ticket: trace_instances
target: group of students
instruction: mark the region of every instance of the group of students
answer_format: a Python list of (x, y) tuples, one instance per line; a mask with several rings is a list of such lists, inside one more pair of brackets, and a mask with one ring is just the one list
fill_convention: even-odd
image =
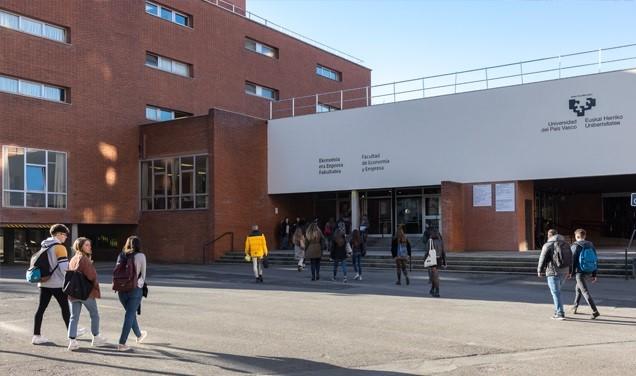
[[(348, 238), (346, 234), (346, 229), (331, 220), (326, 223), (324, 233), (319, 227), (317, 221), (313, 221), (305, 228), (300, 219), (294, 224), (290, 224), (287, 217), (281, 224), (281, 243), (286, 244), (289, 239), (293, 247), (299, 273), (304, 270), (306, 260), (310, 259), (311, 281), (320, 280), (320, 269), (323, 256), (327, 253), (333, 262), (333, 272), (332, 281), (336, 281), (338, 277), (338, 270), (342, 270), (343, 282), (347, 283), (347, 261), (350, 256), (355, 274), (354, 280), (362, 280), (362, 259), (366, 254), (366, 230), (368, 226), (365, 221), (361, 223), (360, 229), (354, 229)], [(434, 258), (428, 267), (429, 277), (432, 286), (429, 292), (433, 297), (439, 297), (439, 267), (446, 267), (446, 254), (441, 236), (438, 231), (433, 230), (424, 237), (428, 245), (425, 251), (424, 259)], [(258, 230), (258, 225), (253, 225), (251, 233), (247, 236), (245, 244), (245, 259), (253, 263), (253, 271), (257, 282), (263, 282), (263, 263), (268, 254), (267, 244), (264, 234)], [(407, 265), (411, 258), (411, 245), (401, 225), (392, 241), (391, 253), (396, 265), (397, 279), (396, 284), (400, 286), (403, 274), (406, 285), (410, 284)]]
[[(40, 258), (45, 258), (50, 269), (50, 273), (39, 275), (43, 271), (38, 270), (39, 304), (35, 314), (32, 344), (37, 345), (48, 343), (48, 339), (41, 334), (42, 320), (51, 298), (55, 297), (61, 309), (62, 318), (66, 326), (69, 340), (68, 350), (74, 351), (80, 348), (77, 338), (87, 333), (86, 328), (77, 328), (82, 306), (88, 310), (91, 320), (92, 346), (102, 346), (107, 344), (107, 340), (100, 331), (100, 319), (97, 302), (101, 295), (97, 273), (92, 260), (92, 245), (89, 239), (82, 237), (75, 240), (72, 247), (75, 255), (69, 260), (65, 243), (69, 235), (69, 230), (64, 224), (55, 224), (50, 229), (50, 237), (41, 243), (41, 250), (33, 256), (30, 269), (27, 273), (27, 280), (31, 279), (30, 275)], [(124, 320), (117, 348), (118, 351), (128, 351), (132, 349), (126, 344), (131, 328), (136, 336), (137, 343), (142, 343), (148, 335), (147, 331), (140, 330), (137, 318), (146, 284), (146, 257), (141, 251), (140, 239), (134, 235), (127, 239), (122, 252), (118, 256), (115, 270), (128, 264), (134, 267), (135, 282), (129, 291), (118, 291), (119, 300), (125, 311)], [(67, 272), (79, 272), (91, 284), (87, 299), (78, 299), (65, 293), (68, 283)]]
[(583, 228), (575, 230), (574, 235), (576, 241), (571, 245), (566, 242), (564, 237), (558, 234), (556, 230), (549, 229), (547, 242), (543, 245), (537, 268), (537, 273), (539, 277), (545, 276), (553, 299), (555, 314), (551, 317), (556, 320), (565, 320), (565, 313), (560, 289), (566, 280), (574, 277), (576, 282), (574, 302), (570, 313), (577, 314), (581, 297), (585, 298), (592, 311), (591, 319), (596, 319), (600, 314), (589, 291), (586, 280), (591, 278), (592, 283), (597, 282), (597, 255), (593, 243), (586, 240), (586, 232)]

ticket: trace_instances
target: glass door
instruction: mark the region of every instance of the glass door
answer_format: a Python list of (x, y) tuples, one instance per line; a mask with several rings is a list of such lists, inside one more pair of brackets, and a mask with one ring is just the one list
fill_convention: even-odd
[(441, 218), (440, 195), (438, 194), (423, 195), (424, 203), (423, 207), (424, 213), (424, 233), (425, 237), (429, 237), (431, 230), (438, 230), (441, 234)]
[(369, 222), (369, 228), (368, 233), (371, 235), (392, 235), (391, 198), (366, 198), (366, 211)]

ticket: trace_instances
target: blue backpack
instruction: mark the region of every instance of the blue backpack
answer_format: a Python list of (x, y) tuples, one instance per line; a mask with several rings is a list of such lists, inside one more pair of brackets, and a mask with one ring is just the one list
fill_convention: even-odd
[(579, 268), (582, 272), (587, 273), (592, 273), (597, 271), (598, 265), (598, 261), (595, 249), (590, 244), (586, 244), (581, 251), (579, 255)]

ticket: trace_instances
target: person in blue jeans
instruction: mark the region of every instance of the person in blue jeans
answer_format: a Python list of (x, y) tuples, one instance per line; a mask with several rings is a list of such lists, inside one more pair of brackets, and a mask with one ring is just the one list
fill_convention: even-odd
[[(546, 276), (547, 281), (553, 300), (555, 312), (551, 319), (560, 320), (564, 320), (565, 316), (561, 294), (561, 287), (569, 272), (569, 265), (562, 268), (558, 268), (554, 260), (554, 255), (556, 243), (566, 243), (562, 235), (558, 235), (556, 230), (550, 229), (548, 232), (548, 241), (543, 245), (537, 268), (537, 273), (539, 277)], [(569, 244), (567, 248), (569, 251)]]
[(335, 281), (337, 276), (337, 271), (339, 266), (341, 267), (343, 274), (343, 282), (347, 283), (347, 269), (346, 260), (349, 255), (351, 255), (351, 248), (345, 237), (345, 233), (341, 230), (337, 230), (334, 236), (334, 240), (330, 252), (330, 256), (334, 263), (332, 280)]
[(146, 280), (146, 260), (145, 256), (141, 251), (141, 243), (139, 238), (135, 236), (130, 236), (126, 242), (123, 251), (118, 258), (117, 263), (127, 262), (128, 257), (134, 257), (135, 270), (137, 274), (137, 285), (133, 290), (126, 292), (118, 292), (118, 296), (121, 303), (125, 310), (125, 314), (124, 321), (118, 347), (118, 351), (129, 351), (132, 349), (126, 344), (131, 328), (137, 338), (137, 343), (143, 343), (147, 336), (147, 331), (140, 330), (136, 315), (141, 303), (143, 292), (143, 287)]
[(362, 280), (362, 274), (361, 261), (362, 257), (366, 254), (366, 246), (364, 242), (364, 239), (360, 231), (356, 229), (357, 230), (353, 230), (351, 237), (352, 261), (353, 266), (356, 273), (354, 280)]

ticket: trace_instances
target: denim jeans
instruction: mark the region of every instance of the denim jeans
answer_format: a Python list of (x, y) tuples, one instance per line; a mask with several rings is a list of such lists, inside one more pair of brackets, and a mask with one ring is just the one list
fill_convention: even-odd
[(83, 304), (89, 312), (91, 323), (91, 333), (95, 336), (100, 335), (99, 329), (100, 319), (97, 306), (96, 299), (92, 298), (85, 300), (77, 300), (68, 302), (71, 311), (68, 332), (68, 337), (71, 339), (75, 339), (77, 335), (77, 328), (80, 315)]
[(362, 255), (359, 253), (354, 253), (352, 256), (352, 262), (354, 270), (357, 274), (362, 275), (361, 263)]
[(562, 279), (558, 276), (547, 276), (547, 281), (552, 295), (555, 308), (555, 313), (559, 315), (564, 315), (564, 311), (561, 296), (561, 289)]
[(337, 273), (338, 266), (340, 266), (342, 270), (343, 274), (343, 275), (346, 279), (347, 273), (347, 268), (346, 259), (342, 260), (334, 260), (333, 274), (334, 278), (336, 277)]
[(142, 336), (138, 325), (136, 316), (138, 308), (141, 302), (142, 296), (142, 288), (136, 288), (129, 292), (118, 292), (119, 299), (125, 310), (125, 317), (119, 342), (119, 344), (125, 344), (129, 335), (131, 328), (137, 337)]

